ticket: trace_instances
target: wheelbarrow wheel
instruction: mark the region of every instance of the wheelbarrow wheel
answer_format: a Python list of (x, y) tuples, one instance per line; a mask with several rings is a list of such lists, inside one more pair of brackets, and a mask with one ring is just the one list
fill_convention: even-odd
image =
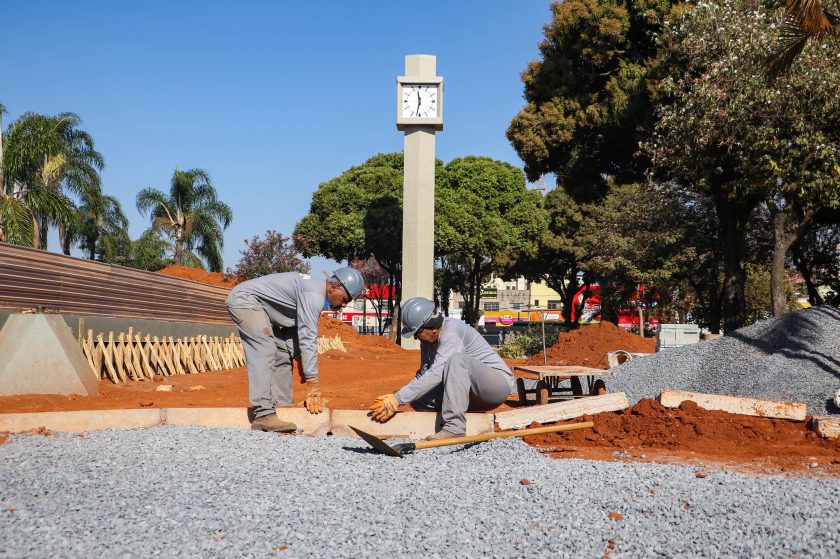
[(524, 379), (520, 378), (516, 378), (516, 384), (519, 401), (522, 405), (527, 405), (527, 396), (525, 387), (524, 383)]
[(603, 395), (607, 393), (605, 382), (603, 379), (599, 379), (594, 382), (592, 389), (591, 395)]
[(574, 396), (583, 396), (583, 390), (580, 378), (575, 376), (570, 378), (571, 389)]
[(544, 405), (549, 403), (549, 390), (547, 384), (542, 380), (537, 382), (536, 388), (537, 402), (540, 405)]

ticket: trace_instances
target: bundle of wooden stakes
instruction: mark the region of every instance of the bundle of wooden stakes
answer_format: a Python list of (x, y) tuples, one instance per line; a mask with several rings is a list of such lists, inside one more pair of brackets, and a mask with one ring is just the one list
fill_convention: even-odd
[(106, 340), (101, 332), (94, 340), (92, 329), (87, 331), (87, 337), (79, 340), (83, 352), (93, 370), (102, 378), (116, 383), (132, 380), (150, 379), (157, 375), (167, 376), (229, 369), (245, 366), (245, 357), (240, 338), (231, 333), (229, 337), (203, 336), (176, 339), (172, 337), (142, 336), (139, 332), (135, 334), (132, 327), (127, 333), (119, 333), (116, 339), (111, 331)]

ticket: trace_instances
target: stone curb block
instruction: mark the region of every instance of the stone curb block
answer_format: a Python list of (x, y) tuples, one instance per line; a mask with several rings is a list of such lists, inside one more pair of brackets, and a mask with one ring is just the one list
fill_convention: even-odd
[(660, 404), (666, 407), (676, 408), (684, 401), (688, 400), (696, 403), (699, 407), (709, 410), (717, 410), (735, 414), (802, 421), (806, 420), (806, 407), (805, 403), (775, 401), (715, 394), (700, 393), (672, 390), (664, 390), (656, 397)]
[[(332, 410), (332, 420), (331, 431), (334, 435), (351, 436), (356, 436), (349, 427), (352, 426), (381, 438), (405, 438), (410, 439), (423, 438), (436, 432), (442, 424), (442, 420), (439, 414), (431, 412), (401, 412), (385, 423), (379, 423), (369, 418), (367, 410)], [(467, 417), (467, 436), (489, 432), (493, 431), (493, 414), (469, 413)]]
[(0, 414), (0, 431), (15, 433), (28, 431), (42, 427), (51, 431), (64, 432), (70, 432), (93, 431), (107, 429), (130, 429), (154, 427), (161, 424), (161, 409), (122, 409), (120, 410), (101, 410), (25, 413)]
[[(43, 427), (51, 431), (62, 432), (79, 432), (109, 429), (132, 429), (153, 427), (163, 425), (195, 425), (216, 428), (234, 428), (247, 429), (249, 425), (247, 408), (162, 408), (158, 409), (130, 409), (0, 414), (0, 432), (22, 433)], [(294, 422), (305, 435), (322, 436), (331, 433), (337, 435), (356, 436), (348, 427), (351, 425), (379, 436), (407, 438), (421, 438), (434, 433), (440, 425), (439, 414), (428, 412), (416, 412), (400, 413), (387, 423), (380, 424), (371, 420), (365, 410), (327, 410), (317, 415), (309, 414), (304, 408), (277, 408), (278, 417), (283, 420)], [(467, 414), (467, 436), (493, 431), (493, 414)]]

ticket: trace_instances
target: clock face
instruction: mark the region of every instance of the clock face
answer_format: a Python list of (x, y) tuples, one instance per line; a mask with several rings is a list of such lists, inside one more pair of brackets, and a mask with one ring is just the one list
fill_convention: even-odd
[(436, 84), (404, 84), (402, 89), (403, 93), (402, 104), (402, 115), (406, 118), (436, 118), (438, 115), (438, 89)]

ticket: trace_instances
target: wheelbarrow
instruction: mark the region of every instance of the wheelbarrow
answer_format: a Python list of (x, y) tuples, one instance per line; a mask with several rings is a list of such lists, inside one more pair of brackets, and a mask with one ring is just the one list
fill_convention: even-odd
[[(548, 404), (551, 399), (558, 400), (567, 400), (607, 394), (605, 379), (598, 377), (609, 377), (614, 375), (610, 370), (579, 366), (514, 366), (514, 370), (527, 376), (516, 378), (519, 400), (522, 405), (536, 403), (541, 405)], [(535, 400), (528, 400), (528, 394), (535, 394)]]

